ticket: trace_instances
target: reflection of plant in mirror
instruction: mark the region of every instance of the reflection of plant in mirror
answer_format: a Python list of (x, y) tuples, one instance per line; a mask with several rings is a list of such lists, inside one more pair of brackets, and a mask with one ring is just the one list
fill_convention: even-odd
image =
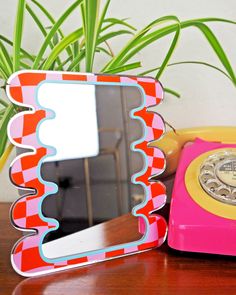
[[(132, 60), (142, 50), (152, 43), (168, 35), (173, 34), (173, 39), (161, 65), (138, 74), (143, 75), (154, 73), (155, 78), (159, 79), (167, 67), (187, 63), (191, 63), (200, 64), (211, 67), (219, 71), (225, 75), (236, 85), (236, 79), (234, 71), (227, 56), (212, 30), (205, 24), (211, 22), (223, 22), (231, 24), (236, 24), (236, 22), (230, 20), (218, 18), (204, 18), (182, 21), (173, 15), (161, 17), (153, 21), (144, 28), (138, 31), (124, 19), (120, 19), (107, 17), (107, 11), (110, 4), (111, 0), (107, 0), (103, 8), (101, 8), (100, 0), (76, 0), (65, 10), (56, 21), (48, 10), (36, 0), (29, 1), (23, 0), (18, 0), (18, 5), (15, 23), (15, 29), (13, 41), (0, 34), (0, 78), (6, 83), (9, 76), (14, 72), (23, 69), (47, 70), (82, 71), (92, 72), (94, 68), (94, 62), (98, 53), (107, 55), (109, 59), (105, 64), (101, 66), (99, 72), (112, 74), (116, 74), (127, 71), (142, 68), (141, 62)], [(186, 61), (170, 63), (170, 60), (176, 47), (181, 31), (189, 27), (193, 27), (198, 29), (204, 36), (206, 40), (216, 54), (224, 69), (220, 69), (215, 66), (202, 61)], [(44, 37), (42, 44), (40, 44), (38, 53), (34, 55), (22, 48), (23, 25), (26, 14), (30, 15), (33, 19), (36, 25)], [(0, 169), (11, 149), (7, 147), (7, 125), (10, 119), (19, 109), (1, 99), (0, 100)], [(66, 35), (63, 34), (61, 27), (73, 12), (80, 8), (82, 27), (77, 27), (76, 30)], [(125, 34), (130, 35), (130, 39), (123, 46), (118, 53), (114, 53), (109, 43), (112, 38)], [(177, 96), (180, 96), (177, 92), (165, 87), (165, 91)], [(47, 18), (47, 25), (43, 24), (40, 18), (42, 16)], [(12, 50), (8, 49), (12, 46)], [(1, 88), (5, 89), (5, 85)]]

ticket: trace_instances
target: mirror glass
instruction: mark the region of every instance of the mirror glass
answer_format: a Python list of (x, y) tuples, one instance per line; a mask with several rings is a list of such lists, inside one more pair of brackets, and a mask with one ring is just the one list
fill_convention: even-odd
[[(55, 118), (44, 122), (39, 130), (39, 138), (41, 139), (49, 145), (56, 148), (56, 155), (47, 158), (46, 160), (51, 162), (95, 156), (97, 156), (99, 152), (98, 129), (96, 106), (95, 85), (85, 85), (58, 83), (45, 83), (40, 87), (39, 94), (39, 103), (43, 103), (44, 107), (53, 110)], [(68, 109), (68, 102), (70, 107)]]
[[(44, 180), (56, 183), (58, 187), (58, 192), (48, 196), (43, 201), (42, 208), (43, 216), (57, 219), (60, 225), (58, 229), (47, 234), (44, 239), (42, 246), (42, 251), (45, 257), (52, 259), (93, 251), (116, 245), (137, 241), (144, 235), (139, 232), (138, 219), (131, 214), (132, 208), (144, 200), (144, 191), (143, 186), (131, 183), (131, 176), (144, 168), (144, 158), (140, 153), (132, 151), (130, 147), (131, 143), (143, 137), (144, 132), (142, 123), (138, 119), (131, 118), (130, 111), (142, 105), (144, 98), (139, 88), (135, 86), (100, 85), (75, 83), (45, 82), (38, 88), (38, 101), (40, 105), (53, 111), (54, 118), (43, 121), (39, 128), (39, 138), (42, 143), (56, 148), (56, 154), (45, 159), (41, 167), (41, 175)], [(131, 236), (129, 227), (133, 228)]]

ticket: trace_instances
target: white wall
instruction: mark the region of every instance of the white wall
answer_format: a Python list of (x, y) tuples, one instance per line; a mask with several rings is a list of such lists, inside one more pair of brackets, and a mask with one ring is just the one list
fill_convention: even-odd
[[(182, 127), (188, 127), (202, 125), (228, 125), (236, 123), (235, 111), (236, 107), (236, 91), (231, 82), (221, 74), (213, 70), (202, 66), (194, 65), (180, 65), (182, 66), (171, 67), (166, 71), (161, 80), (164, 86), (172, 88), (180, 92), (182, 96), (180, 100), (167, 94), (164, 104), (158, 108), (168, 122), (177, 128)], [(124, 1), (120, 0), (112, 0), (109, 12), (110, 16), (122, 18), (130, 17), (130, 23), (139, 28), (141, 28), (153, 20), (161, 16), (173, 14), (184, 20), (192, 18), (212, 16), (236, 20), (236, 0), (200, 0), (196, 1), (182, 0), (150, 0), (142, 1), (128, 0)], [(221, 66), (215, 55), (205, 40), (202, 34), (192, 27), (183, 31), (176, 51), (172, 61), (195, 60), (201, 60)], [(236, 25), (225, 24), (221, 23), (213, 23), (209, 26), (214, 30), (230, 59), (235, 69), (236, 62), (236, 56), (235, 52), (236, 44)], [(168, 37), (153, 45), (138, 55), (143, 64), (144, 68), (153, 67), (159, 65), (170, 43), (170, 38)], [(14, 17), (17, 0), (10, 0), (6, 1), (0, 0), (1, 5), (0, 14), (0, 33), (10, 37), (12, 36)], [(42, 37), (34, 26), (31, 20), (26, 20), (25, 25), (24, 47), (37, 52)], [(50, 9), (55, 16), (59, 16), (66, 6), (74, 1), (56, 0), (48, 1), (44, 0), (40, 2)], [(80, 23), (80, 16), (78, 11), (72, 15), (70, 20), (64, 27), (66, 32), (71, 31), (76, 29), (76, 25)], [(1, 180), (0, 184), (1, 188), (1, 193), (0, 200), (11, 200), (15, 198), (15, 194), (12, 193), (12, 189), (5, 192), (2, 196), (2, 184), (6, 182)], [(111, 44), (116, 53), (128, 37), (122, 37)], [(101, 55), (97, 60), (95, 70), (98, 71), (105, 60)]]

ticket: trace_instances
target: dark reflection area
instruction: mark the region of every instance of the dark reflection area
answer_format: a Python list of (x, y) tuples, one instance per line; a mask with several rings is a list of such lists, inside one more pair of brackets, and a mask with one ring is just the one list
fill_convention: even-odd
[[(171, 200), (171, 197), (173, 189), (175, 177), (175, 172), (174, 174), (167, 176), (164, 177), (161, 175), (154, 178), (152, 179), (155, 181), (160, 181), (165, 185), (167, 198), (167, 204), (170, 204)], [(158, 209), (158, 213), (159, 215), (159, 211)]]
[(150, 214), (156, 215), (157, 214), (163, 217), (164, 217), (167, 222), (169, 221), (169, 217), (170, 207), (170, 203), (166, 203), (165, 206), (162, 207), (162, 208), (155, 211)]
[[(88, 234), (84, 230), (95, 226), (105, 222), (109, 222), (107, 228), (113, 229), (112, 220), (120, 216), (131, 215), (131, 211), (133, 207), (144, 200), (144, 191), (141, 185), (135, 185), (131, 183), (131, 176), (144, 168), (144, 161), (143, 156), (139, 153), (131, 151), (130, 146), (132, 142), (142, 137), (144, 132), (142, 124), (137, 120), (132, 119), (129, 114), (132, 109), (140, 106), (143, 100), (141, 93), (137, 87), (100, 86), (96, 85), (96, 92), (97, 115), (99, 138), (99, 154), (93, 157), (72, 159), (43, 163), (41, 169), (41, 175), (44, 180), (53, 182), (58, 185), (58, 192), (45, 198), (42, 205), (43, 214), (47, 217), (58, 219), (60, 225), (59, 229), (48, 234), (44, 239), (44, 243), (50, 242), (66, 236), (71, 235), (80, 231), (83, 235)], [(138, 219), (134, 217), (131, 218), (135, 218), (136, 239), (132, 240), (132, 237), (120, 238), (121, 243), (134, 241), (142, 237), (138, 232)], [(120, 243), (117, 238), (113, 242), (109, 239), (109, 245)], [(106, 246), (106, 237), (104, 235), (103, 242), (98, 245)], [(79, 136), (76, 132), (76, 126), (72, 126), (75, 128), (75, 135)], [(126, 225), (121, 222), (122, 227)]]

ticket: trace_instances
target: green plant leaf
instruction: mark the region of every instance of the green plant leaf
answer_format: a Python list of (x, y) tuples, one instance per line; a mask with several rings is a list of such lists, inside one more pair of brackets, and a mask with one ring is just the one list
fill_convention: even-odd
[(125, 30), (118, 30), (120, 31), (115, 31), (111, 32), (99, 37), (97, 44), (100, 44), (114, 37), (125, 34), (130, 34), (134, 35), (133, 34), (131, 31)]
[(164, 87), (163, 89), (165, 90), (163, 91), (177, 97), (178, 98), (180, 98), (181, 97), (179, 93), (172, 89)]
[(220, 43), (214, 34), (209, 27), (202, 23), (198, 22), (194, 23), (193, 21), (192, 25), (196, 27), (203, 33), (207, 40), (210, 45), (218, 57), (222, 64), (225, 68), (232, 80), (234, 84), (235, 86), (236, 84), (236, 77), (233, 69), (226, 54), (223, 49)]
[[(32, 61), (34, 61), (34, 57), (25, 50), (21, 48), (20, 49), (21, 54), (27, 58), (28, 59)], [(11, 46), (13, 46), (13, 42), (4, 36), (2, 35), (0, 35), (0, 40), (4, 41), (5, 43)]]
[[(136, 54), (153, 42), (172, 33), (176, 31), (177, 25), (175, 24), (169, 25), (162, 28), (158, 29), (153, 32), (146, 34), (153, 26), (157, 24), (158, 20), (160, 21), (160, 19), (155, 21), (156, 23), (153, 22), (145, 28), (136, 34), (128, 44), (104, 67), (102, 71), (114, 66), (118, 66), (121, 64), (125, 63)], [(229, 20), (218, 18), (201, 18), (193, 21), (189, 20), (180, 23), (181, 25), (181, 29), (187, 28), (193, 26), (199, 22), (205, 23), (203, 22), (223, 22), (232, 24), (236, 24), (236, 22)], [(168, 15), (165, 20), (168, 21)]]
[(11, 103), (7, 108), (0, 122), (0, 157), (2, 156), (6, 147), (8, 138), (7, 133), (7, 126), (10, 120), (14, 114), (15, 112), (14, 106)]
[[(33, 19), (34, 21), (37, 25), (39, 29), (45, 38), (47, 36), (47, 32), (39, 18), (37, 16), (28, 4), (26, 4), (26, 8), (29, 13)], [(54, 44), (51, 42), (49, 42), (49, 45), (52, 50), (54, 48)], [(60, 59), (58, 56), (57, 59), (56, 59), (59, 66), (61, 63)]]
[(65, 65), (73, 59), (73, 57), (72, 56), (68, 56), (70, 57), (66, 57), (68, 58), (64, 60), (56, 69), (56, 71), (60, 71), (63, 70), (64, 66), (67, 66)]
[(177, 42), (179, 39), (181, 27), (180, 26), (180, 22), (178, 18), (173, 17), (173, 21), (175, 18), (175, 20), (177, 24), (177, 28), (172, 42), (170, 47), (158, 72), (157, 73), (155, 78), (159, 80), (166, 67), (169, 61), (172, 56), (177, 45)]
[(7, 50), (1, 40), (0, 43), (0, 53), (1, 63), (5, 68), (5, 70), (9, 77), (12, 74), (13, 70), (12, 60), (11, 59), (9, 55)]
[[(227, 77), (232, 83), (232, 80), (230, 76), (225, 72), (221, 69), (211, 64), (207, 63), (203, 61), (179, 61), (181, 62), (176, 62), (168, 64), (167, 67), (175, 66), (177, 65), (188, 64), (192, 64), (203, 65), (214, 69), (218, 71)], [(160, 65), (159, 67), (157, 67), (144, 71), (138, 75), (143, 76), (144, 76), (149, 74), (160, 69)]]
[(67, 70), (68, 71), (73, 71), (76, 67), (85, 57), (85, 50), (83, 50), (85, 49), (81, 50), (79, 54), (74, 59), (71, 63)]
[(31, 65), (30, 65), (26, 63), (21, 60), (20, 64), (21, 66), (21, 68), (26, 69), (31, 69)]
[(81, 16), (82, 20), (82, 24), (84, 35), (86, 34), (86, 28), (85, 30), (86, 22), (85, 9), (85, 5), (84, 1), (83, 1), (80, 6)]
[(6, 72), (5, 67), (2, 63), (1, 58), (0, 60), (0, 74), (2, 79), (7, 80), (9, 77), (8, 73)]
[(113, 56), (110, 51), (102, 47), (98, 46), (97, 47), (97, 52), (103, 52), (107, 55), (111, 57)]
[(52, 28), (47, 35), (37, 55), (33, 65), (33, 69), (37, 69), (39, 66), (40, 61), (41, 61), (46, 50), (51, 40), (59, 28), (65, 21), (72, 12), (80, 5), (83, 0), (77, 0), (67, 9), (65, 11), (53, 26)]
[(135, 62), (133, 63), (128, 64), (115, 68), (113, 68), (104, 72), (105, 73), (114, 74), (123, 72), (131, 70), (138, 68), (142, 66), (141, 63), (142, 62)]
[[(8, 103), (3, 99), (0, 98), (0, 104), (6, 108), (7, 106), (8, 108)], [(1, 111), (2, 111), (2, 110), (1, 109)]]
[(53, 38), (53, 42), (52, 42), (54, 46), (58, 44), (59, 42), (59, 37), (57, 33), (56, 32)]
[(105, 26), (101, 29), (101, 33), (102, 32), (115, 25), (121, 25), (129, 28), (134, 31), (137, 31), (137, 29), (133, 26), (126, 22), (127, 19), (120, 19), (122, 20), (115, 18), (108, 18), (103, 21), (103, 24), (108, 23), (109, 23), (109, 24)]
[(42, 67), (43, 70), (45, 70), (49, 69), (52, 64), (61, 52), (70, 45), (72, 44), (80, 38), (83, 34), (83, 30), (84, 29), (80, 28), (75, 31), (71, 33), (68, 35), (57, 44), (53, 49), (47, 58)]
[(8, 158), (11, 153), (12, 150), (14, 146), (10, 143), (6, 148), (1, 158), (0, 159), (0, 173), (5, 164)]
[(29, 5), (27, 3), (26, 5), (26, 9), (29, 13), (30, 14), (34, 21), (37, 25), (39, 29), (42, 33), (44, 37), (47, 35), (47, 31), (46, 30), (42, 24), (42, 22), (40, 20)]
[[(48, 11), (48, 10), (44, 8), (44, 6), (39, 3), (39, 2), (35, 0), (31, 0), (41, 11), (51, 23), (53, 26), (56, 22), (55, 19), (53, 17)], [(65, 37), (61, 29), (59, 27), (57, 32), (58, 32), (61, 38), (64, 38)], [(70, 57), (72, 55), (72, 51), (70, 47), (68, 49), (67, 47), (67, 52)]]
[[(107, 0), (106, 4), (105, 5), (101, 14), (101, 16), (99, 20), (96, 34), (96, 43), (99, 37), (100, 31), (101, 33), (102, 28), (105, 18), (108, 8), (110, 4), (111, 0)], [(99, 9), (98, 7), (98, 11), (99, 13)]]
[(84, 0), (83, 13), (84, 21), (84, 25), (85, 47), (85, 61), (86, 71), (88, 72), (92, 72), (93, 63), (95, 54), (97, 39), (97, 31), (99, 24), (99, 7), (100, 1), (98, 0)]
[[(170, 16), (166, 16), (159, 18), (152, 22), (147, 26), (143, 29), (136, 33), (133, 37), (109, 63), (104, 67), (102, 71), (108, 70), (109, 69), (113, 67), (116, 67), (124, 63), (134, 55), (138, 52), (138, 50), (134, 51), (137, 47), (141, 49), (139, 51), (148, 45), (149, 44), (143, 42), (142, 39), (148, 32), (157, 26), (159, 26), (167, 22), (174, 21), (176, 22), (176, 17), (171, 15)], [(177, 30), (178, 30), (179, 24), (178, 25), (174, 24), (176, 25), (172, 25), (174, 29), (173, 28), (173, 32)], [(154, 31), (157, 32), (161, 31), (161, 29), (158, 29)], [(127, 57), (128, 54), (128, 59)]]
[(185, 21), (183, 21), (181, 26), (184, 27), (186, 26), (187, 27), (193, 22), (199, 22), (203, 23), (210, 22), (221, 22), (230, 24), (234, 24), (235, 26), (236, 22), (236, 21), (231, 20), (222, 18), (213, 17), (210, 17), (206, 18), (201, 18), (193, 19)]
[[(200, 22), (201, 21), (190, 21), (192, 20), (184, 22), (181, 24), (181, 28), (194, 27), (198, 28), (204, 35), (212, 48), (227, 71), (227, 72), (235, 86), (236, 85), (236, 81), (235, 74), (229, 61), (221, 45), (214, 34), (205, 24)], [(236, 24), (236, 22), (233, 22), (229, 20), (211, 18), (211, 19), (207, 21), (217, 21), (225, 22), (233, 24)], [(206, 21), (208, 20), (206, 19), (202, 19), (202, 21)]]
[[(77, 40), (72, 44), (73, 54), (73, 59), (74, 59), (79, 55), (80, 51), (80, 47), (79, 40)], [(80, 64), (77, 64), (76, 68), (75, 66), (75, 71), (78, 72), (80, 71)], [(83, 33), (83, 27), (82, 29), (82, 35)]]
[(3, 117), (6, 111), (6, 107), (4, 107), (4, 108), (0, 110), (0, 123), (1, 121), (1, 120)]
[(18, 0), (18, 4), (16, 17), (14, 33), (13, 52), (13, 72), (15, 72), (19, 70), (20, 68), (20, 56), (22, 37), (23, 32), (24, 16), (25, 4), (25, 0)]

